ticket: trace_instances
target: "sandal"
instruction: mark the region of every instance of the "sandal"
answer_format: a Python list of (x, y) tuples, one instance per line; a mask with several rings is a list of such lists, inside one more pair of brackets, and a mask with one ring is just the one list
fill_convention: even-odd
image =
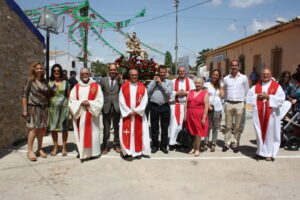
[(62, 152), (62, 156), (64, 157), (67, 156), (67, 152)]
[(275, 158), (270, 157), (266, 157), (265, 160), (268, 161), (272, 161), (273, 163), (274, 159)]
[(195, 150), (193, 149), (187, 154), (192, 155), (195, 153)]
[(56, 156), (57, 155), (57, 151), (54, 151), (54, 150), (49, 154), (52, 156)]
[(39, 157), (43, 158), (47, 158), (47, 154), (45, 153), (41, 150), (40, 150), (36, 152), (36, 156)]
[[(35, 155), (31, 157), (29, 152), (27, 152), (27, 158), (31, 161), (37, 161), (37, 159)], [(33, 152), (33, 154), (34, 154), (34, 153)]]
[(211, 151), (210, 149), (211, 152), (215, 152), (215, 149), (216, 145), (214, 144), (211, 145)]
[(197, 149), (194, 154), (195, 158), (196, 157), (200, 156), (200, 153)]
[(208, 147), (208, 142), (205, 142), (203, 149), (203, 151), (207, 151)]

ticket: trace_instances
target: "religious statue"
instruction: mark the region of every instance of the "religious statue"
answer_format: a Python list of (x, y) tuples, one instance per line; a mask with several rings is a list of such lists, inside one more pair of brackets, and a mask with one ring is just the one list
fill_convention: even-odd
[(130, 54), (130, 58), (133, 57), (137, 56), (141, 56), (142, 59), (147, 59), (147, 52), (141, 49), (140, 46), (140, 40), (137, 38), (136, 33), (137, 32), (133, 32), (132, 36), (131, 38), (129, 34), (127, 35), (129, 39), (126, 43), (127, 47), (130, 49), (126, 51), (126, 52)]

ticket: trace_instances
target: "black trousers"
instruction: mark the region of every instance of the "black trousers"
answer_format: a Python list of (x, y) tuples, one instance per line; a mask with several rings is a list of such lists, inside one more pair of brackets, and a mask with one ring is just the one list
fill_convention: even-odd
[(107, 148), (110, 136), (110, 133), (111, 121), (113, 121), (114, 134), (114, 138), (113, 145), (118, 147), (120, 146), (119, 137), (119, 129), (120, 113), (115, 111), (114, 107), (111, 104), (111, 107), (108, 113), (103, 113), (103, 123), (104, 129), (103, 134), (104, 132), (103, 139), (103, 148)]
[(161, 105), (159, 105), (155, 103), (150, 102), (150, 119), (151, 123), (152, 141), (152, 147), (159, 147), (159, 121), (161, 125), (161, 141), (160, 146), (163, 147), (167, 147), (168, 143), (168, 128), (170, 121), (170, 107), (168, 103)]

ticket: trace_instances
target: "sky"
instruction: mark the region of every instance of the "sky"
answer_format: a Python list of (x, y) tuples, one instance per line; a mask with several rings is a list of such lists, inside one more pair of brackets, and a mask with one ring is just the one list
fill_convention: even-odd
[[(208, 3), (193, 7), (191, 7), (207, 0), (180, 0), (179, 5), (179, 9), (191, 8), (178, 12), (178, 57), (189, 56), (190, 65), (194, 65), (199, 51), (206, 48), (216, 48), (256, 33), (258, 30), (267, 28), (276, 25), (276, 19), (280, 17), (288, 20), (300, 15), (300, 0), (213, 0)], [(145, 7), (147, 12), (144, 17), (135, 19), (129, 27), (123, 29), (124, 32), (136, 32), (139, 39), (146, 44), (163, 52), (169, 51), (172, 55), (174, 62), (175, 54), (175, 32), (176, 26), (175, 19), (176, 13), (153, 20), (145, 21), (174, 11), (173, 0), (89, 0), (90, 6), (108, 20), (112, 21), (120, 21), (131, 18)], [(112, 62), (120, 56), (115, 53), (101, 42), (94, 36), (90, 35), (88, 47), (92, 55), (88, 58), (91, 60), (99, 60), (105, 62)], [(125, 44), (127, 38), (112, 30), (104, 30), (101, 35), (111, 44), (120, 51), (125, 53), (127, 48)], [(55, 3), (71, 2), (74, 0), (15, 0), (22, 9), (31, 9)], [(58, 50), (68, 51), (68, 38), (66, 33), (62, 33), (58, 35), (51, 34), (50, 43), (50, 51)], [(158, 63), (164, 63), (164, 56), (141, 47)], [(70, 43), (69, 50), (71, 54), (76, 55), (81, 51), (77, 46)], [(71, 20), (67, 18), (66, 25), (70, 24)], [(67, 32), (67, 26), (64, 31)], [(45, 35), (43, 31), (40, 32)]]

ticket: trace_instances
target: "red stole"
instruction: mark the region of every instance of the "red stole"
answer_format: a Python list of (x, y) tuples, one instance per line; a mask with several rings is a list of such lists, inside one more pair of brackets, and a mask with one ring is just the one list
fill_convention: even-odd
[[(175, 100), (176, 101), (175, 108), (175, 114), (176, 120), (178, 125), (180, 125), (180, 104), (177, 96)], [(185, 91), (190, 91), (190, 86), (189, 79), (187, 78), (185, 78)], [(176, 92), (179, 91), (179, 78), (176, 78), (175, 83), (175, 90)]]
[[(256, 99), (258, 100), (257, 101), (258, 115), (261, 129), (262, 139), (264, 144), (265, 142), (266, 134), (271, 112), (272, 112), (272, 108), (270, 107), (269, 106), (269, 100), (266, 99), (265, 101)], [(279, 86), (279, 84), (273, 80), (271, 80), (271, 83), (268, 89), (267, 94), (270, 95), (275, 95)], [(258, 94), (262, 93), (262, 87), (261, 82), (260, 82), (256, 84), (255, 89), (255, 93)]]
[[(135, 122), (134, 124), (135, 136), (134, 140), (135, 142), (135, 152), (141, 152), (142, 150), (142, 118), (141, 116), (137, 114), (134, 118)], [(122, 140), (124, 147), (128, 150), (130, 150), (131, 127), (131, 116), (128, 116), (123, 118), (122, 136)], [(128, 108), (131, 108), (130, 99), (130, 81), (128, 81), (123, 84), (122, 88), (122, 92), (125, 99), (125, 102)], [(144, 95), (146, 90), (145, 91), (145, 86), (140, 82), (138, 82), (138, 84), (136, 94), (136, 103), (135, 107), (139, 106)]]
[[(84, 132), (84, 148), (91, 148), (92, 146), (92, 114), (87, 110), (86, 109), (86, 114)], [(86, 100), (95, 100), (98, 90), (98, 83), (94, 82), (93, 81), (90, 85), (88, 99)], [(79, 100), (79, 89), (80, 85), (78, 84), (75, 85), (76, 89), (76, 99)], [(80, 128), (79, 126), (80, 118), (78, 118), (77, 122), (78, 134), (78, 136), (80, 132)], [(81, 138), (79, 136), (77, 137)]]

